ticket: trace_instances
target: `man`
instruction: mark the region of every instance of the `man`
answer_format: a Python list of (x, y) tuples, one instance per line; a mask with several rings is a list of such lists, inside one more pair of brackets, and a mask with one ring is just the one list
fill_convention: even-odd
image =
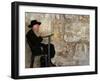
[[(31, 59), (30, 68), (33, 68), (33, 65), (35, 56), (36, 56), (44, 55), (48, 53), (48, 44), (41, 43), (43, 39), (40, 35), (39, 37), (38, 31), (39, 33), (39, 28), (41, 24), (41, 22), (39, 22), (36, 20), (32, 20), (29, 26), (28, 26), (30, 29), (27, 33), (26, 35), (27, 41), (31, 49), (32, 53)], [(51, 59), (52, 58), (54, 57), (55, 53), (54, 45), (52, 44), (50, 44), (50, 64), (51, 66), (55, 66), (56, 65), (52, 64)], [(45, 58), (46, 57), (42, 56), (40, 60), (41, 66), (41, 67), (45, 67)]]

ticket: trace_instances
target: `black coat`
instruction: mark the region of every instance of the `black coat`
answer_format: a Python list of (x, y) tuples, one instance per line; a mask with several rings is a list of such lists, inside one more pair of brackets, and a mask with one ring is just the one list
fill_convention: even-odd
[(26, 35), (27, 41), (31, 49), (32, 53), (34, 56), (41, 55), (42, 54), (42, 50), (41, 47), (42, 43), (41, 43), (43, 39), (41, 37), (37, 37), (36, 35), (32, 30), (32, 29), (28, 31)]
[[(37, 55), (47, 54), (48, 52), (48, 44), (41, 43), (43, 39), (41, 38), (43, 37), (40, 37), (36, 36), (36, 35), (32, 30), (32, 29), (28, 31), (26, 35), (27, 41), (31, 49), (33, 57), (34, 56), (39, 56)], [(51, 56), (49, 57), (54, 57), (55, 52), (54, 45), (52, 44), (50, 44), (50, 52)]]

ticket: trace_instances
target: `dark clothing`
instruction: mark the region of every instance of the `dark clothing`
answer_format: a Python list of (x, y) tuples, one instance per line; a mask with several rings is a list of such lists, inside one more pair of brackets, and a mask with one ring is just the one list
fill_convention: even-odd
[[(33, 65), (35, 56), (38, 56), (48, 54), (48, 44), (45, 44), (41, 43), (43, 39), (42, 38), (42, 37), (35, 36), (37, 35), (31, 30), (33, 29), (29, 30), (27, 34), (26, 35), (27, 41), (29, 45), (30, 49), (31, 47), (32, 54), (31, 59), (30, 68), (33, 68)], [(55, 54), (55, 52), (54, 45), (52, 44), (50, 44), (50, 58), (53, 58)], [(43, 66), (45, 66), (45, 58), (44, 60), (45, 56), (42, 56), (40, 60), (41, 64), (41, 68)]]
[(31, 49), (33, 55), (36, 56), (42, 54), (41, 49), (41, 41), (44, 40), (40, 37), (37, 37), (33, 31), (32, 30), (28, 30), (30, 31), (26, 34), (27, 41)]
[[(53, 58), (55, 54), (55, 50), (54, 45), (50, 43), (50, 58)], [(44, 53), (47, 54), (48, 54), (48, 44), (45, 44), (43, 48), (44, 48)]]
[[(42, 38), (42, 37), (35, 36), (37, 35), (31, 30), (33, 29), (29, 30), (27, 34), (26, 35), (27, 40), (32, 52), (33, 57), (34, 56), (37, 56), (45, 54), (49, 53), (48, 52), (48, 44), (41, 43), (43, 39)], [(50, 58), (54, 57), (55, 52), (54, 45), (52, 44), (50, 44)]]

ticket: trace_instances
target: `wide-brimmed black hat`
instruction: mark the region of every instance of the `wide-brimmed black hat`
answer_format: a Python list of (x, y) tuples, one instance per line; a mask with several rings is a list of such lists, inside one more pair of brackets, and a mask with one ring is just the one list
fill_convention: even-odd
[(36, 20), (32, 20), (30, 24), (30, 25), (27, 26), (30, 28), (34, 26), (32, 25), (39, 24), (40, 26), (41, 22), (39, 22)]

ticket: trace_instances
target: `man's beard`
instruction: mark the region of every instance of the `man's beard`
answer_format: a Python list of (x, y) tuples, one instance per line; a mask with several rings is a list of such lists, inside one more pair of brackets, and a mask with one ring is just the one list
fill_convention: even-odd
[(33, 32), (37, 35), (35, 36), (40, 36), (40, 32), (39, 31), (35, 31)]

